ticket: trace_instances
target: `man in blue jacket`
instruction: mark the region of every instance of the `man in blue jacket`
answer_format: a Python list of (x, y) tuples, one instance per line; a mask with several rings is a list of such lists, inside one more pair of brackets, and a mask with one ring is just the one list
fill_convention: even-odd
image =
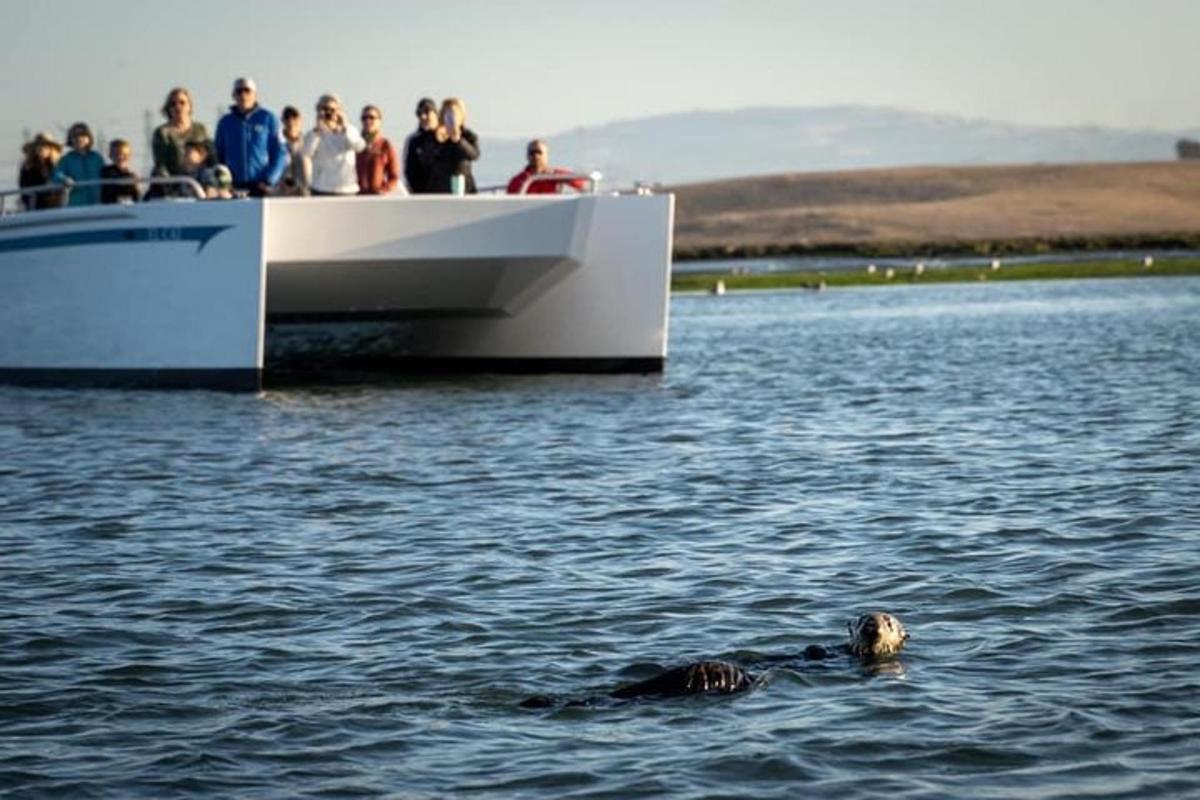
[(280, 123), (274, 113), (258, 105), (254, 80), (238, 77), (233, 86), (234, 104), (217, 125), (214, 142), (217, 159), (228, 167), (233, 177), (234, 188), (247, 191), (252, 196), (265, 196), (282, 175), (287, 163), (287, 153), (281, 136)]

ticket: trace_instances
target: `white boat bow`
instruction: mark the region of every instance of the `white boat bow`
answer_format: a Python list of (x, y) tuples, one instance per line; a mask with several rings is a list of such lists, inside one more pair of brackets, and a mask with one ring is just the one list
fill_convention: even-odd
[(57, 209), (0, 216), (0, 379), (10, 382), (255, 387), (276, 377), (317, 376), (345, 370), (659, 371), (666, 358), (673, 196), (583, 194), (542, 196), (442, 196), (250, 199), (222, 201), (181, 200)]

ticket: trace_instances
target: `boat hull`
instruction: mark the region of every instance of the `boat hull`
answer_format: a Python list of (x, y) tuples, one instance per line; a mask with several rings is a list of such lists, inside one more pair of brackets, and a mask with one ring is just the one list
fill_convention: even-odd
[(0, 219), (0, 295), (6, 311), (0, 322), (0, 379), (12, 382), (254, 387), (273, 375), (316, 377), (346, 371), (661, 371), (666, 355), (673, 197), (584, 195), (573, 197), (428, 197), (241, 200), (221, 202), (167, 202), (38, 212)]

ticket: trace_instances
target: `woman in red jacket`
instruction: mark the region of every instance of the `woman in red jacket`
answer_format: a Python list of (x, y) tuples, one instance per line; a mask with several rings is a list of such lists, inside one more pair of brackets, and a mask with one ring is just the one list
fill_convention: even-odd
[(378, 106), (368, 105), (362, 109), (361, 119), (363, 136), (367, 145), (356, 157), (356, 166), (360, 195), (387, 194), (394, 192), (407, 193), (399, 179), (399, 164), (395, 148), (381, 132), (382, 114)]

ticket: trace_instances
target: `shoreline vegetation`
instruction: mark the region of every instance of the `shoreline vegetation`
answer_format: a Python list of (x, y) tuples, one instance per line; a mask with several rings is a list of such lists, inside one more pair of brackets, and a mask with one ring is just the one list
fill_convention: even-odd
[(839, 287), (906, 285), (929, 283), (1097, 278), (1160, 277), (1167, 276), (1200, 275), (1200, 258), (1146, 258), (1125, 260), (1005, 264), (1000, 258), (990, 264), (963, 266), (927, 267), (919, 262), (905, 268), (874, 268), (865, 263), (861, 269), (829, 271), (797, 271), (762, 273), (738, 273), (730, 271), (692, 272), (672, 275), (671, 289), (676, 292), (709, 292), (730, 290), (819, 289)]
[(1200, 231), (1191, 232), (1125, 235), (1035, 237), (970, 241), (962, 240), (928, 241), (884, 240), (853, 242), (746, 243), (692, 247), (676, 246), (673, 251), (673, 260), (693, 262), (715, 260), (803, 257), (841, 257), (869, 259), (904, 258), (1038, 256), (1059, 253), (1073, 253), (1152, 250), (1157, 251), (1183, 250), (1200, 252)]
[(992, 257), (1105, 251), (1200, 250), (1200, 160), (1170, 162), (917, 167), (756, 176), (671, 187), (677, 198), (674, 255), (676, 261), (807, 256), (881, 258)]

